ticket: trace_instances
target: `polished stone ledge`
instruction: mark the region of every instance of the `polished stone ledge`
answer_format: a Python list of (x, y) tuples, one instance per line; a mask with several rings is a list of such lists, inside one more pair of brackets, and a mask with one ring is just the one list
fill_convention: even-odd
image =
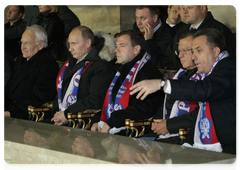
[(12, 142), (8, 141), (4, 141), (4, 147), (5, 153), (4, 151), (4, 156), (6, 163), (13, 164), (112, 164), (112, 162), (105, 161), (77, 155), (70, 154), (62, 152), (46, 149), (28, 145)]

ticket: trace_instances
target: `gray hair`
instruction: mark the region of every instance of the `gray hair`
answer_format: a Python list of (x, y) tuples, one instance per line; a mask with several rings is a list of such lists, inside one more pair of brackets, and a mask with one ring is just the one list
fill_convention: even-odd
[(48, 45), (47, 34), (44, 28), (36, 24), (29, 26), (26, 27), (26, 31), (27, 30), (33, 34), (35, 34), (37, 38), (37, 41), (41, 41), (45, 42), (44, 48), (46, 48)]

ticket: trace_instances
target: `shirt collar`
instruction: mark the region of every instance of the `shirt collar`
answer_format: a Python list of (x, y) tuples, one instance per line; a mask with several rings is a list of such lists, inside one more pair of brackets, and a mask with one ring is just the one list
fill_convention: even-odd
[(191, 25), (189, 29), (189, 30), (194, 29), (198, 29), (201, 24), (203, 21), (202, 21), (194, 28), (192, 25), (191, 23)]
[(166, 19), (166, 23), (171, 27), (173, 27), (177, 25), (175, 24), (170, 24), (168, 23), (168, 19)]
[(159, 29), (162, 24), (161, 20), (159, 18), (159, 24), (153, 29), (154, 33)]
[(77, 60), (76, 64), (77, 64), (85, 59), (88, 53), (84, 55), (84, 56)]

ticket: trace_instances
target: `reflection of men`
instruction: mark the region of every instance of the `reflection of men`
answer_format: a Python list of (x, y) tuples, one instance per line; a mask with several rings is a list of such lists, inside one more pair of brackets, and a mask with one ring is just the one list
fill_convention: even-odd
[[(53, 105), (52, 113), (54, 116), (51, 121), (56, 125), (61, 125), (67, 123), (67, 113), (76, 113), (81, 112), (87, 109), (101, 109), (106, 92), (109, 85), (113, 76), (114, 71), (112, 65), (109, 61), (111, 61), (114, 57), (114, 43), (113, 39), (109, 34), (103, 33), (95, 37), (92, 31), (88, 27), (82, 26), (78, 26), (73, 29), (70, 34), (68, 39), (70, 46), (69, 50), (72, 55), (69, 59), (64, 65), (60, 71), (57, 80), (57, 85), (58, 95), (55, 99)], [(103, 48), (110, 50), (102, 50)]]
[(160, 94), (153, 94), (151, 95), (143, 101), (137, 99), (133, 96), (129, 95), (130, 91), (129, 88), (135, 83), (142, 80), (147, 79), (162, 77), (158, 70), (148, 62), (150, 58), (148, 53), (146, 53), (143, 49), (144, 40), (143, 36), (140, 32), (136, 31), (128, 30), (130, 31), (124, 31), (120, 33), (116, 43), (116, 49), (117, 63), (118, 63), (115, 67), (117, 71), (115, 76), (110, 86), (105, 98), (104, 104), (102, 108), (102, 112), (96, 114), (92, 120), (93, 124), (91, 130), (105, 133), (118, 134), (125, 134), (125, 119), (146, 119), (152, 117), (155, 113), (158, 107), (158, 103), (162, 101)]
[(194, 29), (199, 30), (205, 28), (214, 28), (220, 31), (224, 36), (226, 41), (227, 49), (229, 53), (231, 58), (234, 60), (236, 59), (236, 39), (233, 35), (230, 29), (226, 26), (218, 21), (214, 19), (212, 13), (208, 11), (208, 9), (206, 5), (202, 6), (182, 6), (182, 10), (183, 16), (180, 17), (184, 17), (186, 22), (188, 23), (187, 25), (183, 26), (175, 36), (173, 42), (168, 50), (164, 59), (164, 65), (168, 67), (180, 68), (181, 64), (179, 59), (175, 52), (177, 49), (177, 42), (179, 35), (180, 35), (188, 30)]
[(27, 28), (23, 34), (21, 40), (21, 44), (22, 56), (18, 57), (15, 63), (12, 80), (11, 78), (9, 84), (6, 88), (5, 112), (4, 115), (8, 117), (20, 118), (24, 119), (28, 119), (28, 105), (36, 106), (53, 100), (56, 93), (56, 89), (55, 82), (59, 68), (55, 61), (50, 55), (48, 51), (45, 47), (47, 47), (47, 35), (44, 29), (38, 25), (34, 25)]
[[(194, 36), (192, 47), (193, 51), (193, 59), (200, 73), (204, 73), (202, 80), (197, 82), (180, 80), (165, 80), (166, 85), (162, 84), (165, 93), (171, 94), (171, 99), (194, 101), (199, 101), (199, 107), (188, 115), (183, 115), (164, 121), (159, 121), (158, 129), (157, 127), (154, 133), (161, 134), (165, 134), (169, 131), (170, 123), (175, 129), (184, 128), (174, 123), (188, 119), (195, 123), (195, 127), (191, 128), (189, 131), (186, 142), (192, 147), (221, 152), (236, 153), (236, 65), (232, 61), (226, 49), (224, 37), (218, 30), (210, 28), (208, 29), (203, 29), (198, 31)], [(150, 80), (133, 85), (132, 94), (140, 90), (137, 98), (144, 94), (143, 98), (150, 93), (160, 89), (161, 87), (159, 84), (162, 80)]]
[(139, 30), (144, 34), (145, 42), (145, 48), (147, 52), (151, 55), (151, 63), (156, 66), (162, 66), (163, 62), (163, 57), (165, 54), (169, 45), (173, 38), (175, 33), (174, 32), (169, 25), (162, 21), (159, 17), (159, 7), (155, 6), (138, 6), (135, 13), (136, 17), (136, 23)]
[(78, 155), (83, 156), (92, 157), (96, 156), (94, 154), (94, 150), (92, 146), (89, 142), (88, 140), (81, 136), (77, 136), (74, 141), (71, 147), (72, 147), (72, 153)]

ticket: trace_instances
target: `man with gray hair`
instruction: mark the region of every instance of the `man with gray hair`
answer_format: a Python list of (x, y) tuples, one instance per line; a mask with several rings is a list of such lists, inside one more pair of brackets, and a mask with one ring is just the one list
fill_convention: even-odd
[(59, 68), (56, 62), (52, 57), (49, 52), (47, 48), (47, 35), (44, 29), (40, 26), (36, 25), (28, 26), (22, 35), (20, 42), (22, 54), (16, 59), (12, 77), (8, 85), (5, 89), (5, 109), (4, 116), (24, 119), (28, 119), (28, 105), (36, 106), (53, 100), (56, 94), (56, 87), (55, 83)]

